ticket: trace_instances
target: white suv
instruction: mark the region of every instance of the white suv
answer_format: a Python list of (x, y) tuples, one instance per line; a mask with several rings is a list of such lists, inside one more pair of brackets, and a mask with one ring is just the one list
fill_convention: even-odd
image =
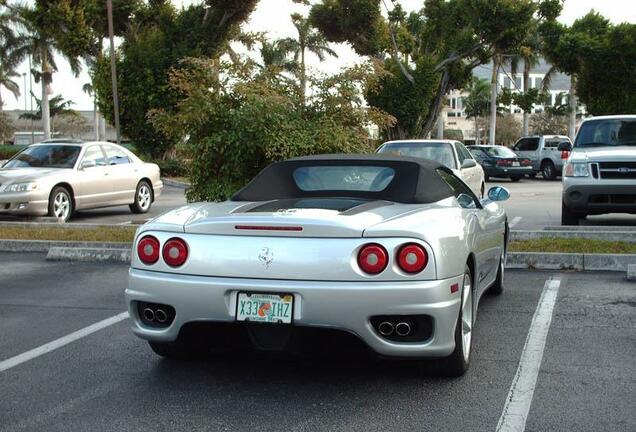
[(580, 127), (573, 148), (566, 143), (559, 144), (560, 151), (572, 150), (563, 170), (562, 225), (577, 225), (579, 221), (589, 215), (612, 213), (629, 213), (636, 214), (636, 114), (615, 116), (595, 117), (585, 120)]

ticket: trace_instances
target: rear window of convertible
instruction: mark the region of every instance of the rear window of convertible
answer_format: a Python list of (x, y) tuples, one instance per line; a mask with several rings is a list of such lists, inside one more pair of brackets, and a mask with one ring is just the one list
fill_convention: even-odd
[(299, 189), (306, 192), (313, 191), (327, 191), (331, 190), (346, 191), (375, 192), (380, 192), (386, 189), (393, 180), (395, 176), (395, 171), (392, 167), (370, 166), (330, 166), (323, 165), (319, 166), (305, 166), (297, 168), (293, 172), (293, 179)]

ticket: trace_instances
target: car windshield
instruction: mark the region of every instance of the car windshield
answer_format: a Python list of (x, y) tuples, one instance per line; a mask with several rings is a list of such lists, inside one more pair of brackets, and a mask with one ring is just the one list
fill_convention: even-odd
[(618, 146), (636, 146), (636, 119), (601, 119), (587, 121), (583, 123), (577, 135), (574, 147)]
[(378, 152), (411, 157), (423, 158), (436, 161), (452, 169), (457, 168), (453, 151), (451, 144), (447, 143), (433, 142), (402, 142), (398, 143), (390, 143), (383, 146)]
[(371, 166), (307, 166), (295, 169), (293, 173), (293, 178), (298, 188), (304, 191), (327, 191), (331, 190), (338, 191), (379, 192), (384, 190), (391, 182), (395, 176), (395, 170), (389, 167)]
[(494, 146), (492, 147), (484, 147), (484, 151), (491, 157), (507, 158), (513, 158), (518, 157), (513, 151), (506, 147), (500, 146)]
[(7, 162), (3, 168), (24, 168), (28, 167), (47, 168), (73, 168), (81, 150), (80, 146), (60, 145), (38, 145), (26, 148), (12, 159)]

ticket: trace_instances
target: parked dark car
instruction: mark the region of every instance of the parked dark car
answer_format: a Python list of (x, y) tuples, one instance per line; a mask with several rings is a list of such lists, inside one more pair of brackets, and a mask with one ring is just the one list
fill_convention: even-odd
[(521, 158), (514, 152), (505, 146), (489, 145), (480, 145), (467, 147), (484, 170), (486, 181), (490, 177), (509, 178), (513, 181), (518, 181), (524, 176), (533, 174), (532, 160), (525, 158)]

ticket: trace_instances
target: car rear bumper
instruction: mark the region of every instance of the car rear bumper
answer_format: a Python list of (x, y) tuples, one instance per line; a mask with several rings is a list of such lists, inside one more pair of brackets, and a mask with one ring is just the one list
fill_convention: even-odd
[(525, 175), (529, 175), (534, 172), (531, 166), (526, 167), (484, 167), (485, 174), (492, 177), (521, 177)]
[(599, 213), (636, 213), (636, 184), (611, 185), (595, 184), (575, 184), (570, 186), (564, 185), (563, 199), (564, 203), (571, 211), (590, 214)]
[[(235, 323), (237, 293), (242, 291), (294, 294), (293, 326), (327, 328), (348, 332), (356, 336), (375, 352), (385, 356), (408, 357), (444, 357), (451, 354), (455, 346), (454, 337), (455, 327), (460, 307), (460, 292), (451, 293), (450, 286), (456, 284), (462, 285), (462, 275), (444, 280), (392, 282), (330, 282), (227, 278), (170, 274), (132, 268), (129, 274), (129, 285), (125, 292), (134, 332), (139, 337), (153, 341), (175, 341), (184, 325), (199, 322)], [(382, 315), (426, 315), (432, 318), (432, 334), (424, 341), (395, 342), (382, 337), (371, 323), (371, 317)], [(153, 328), (143, 323), (137, 309), (137, 302), (159, 303), (172, 306), (177, 312), (171, 324), (165, 328)]]

